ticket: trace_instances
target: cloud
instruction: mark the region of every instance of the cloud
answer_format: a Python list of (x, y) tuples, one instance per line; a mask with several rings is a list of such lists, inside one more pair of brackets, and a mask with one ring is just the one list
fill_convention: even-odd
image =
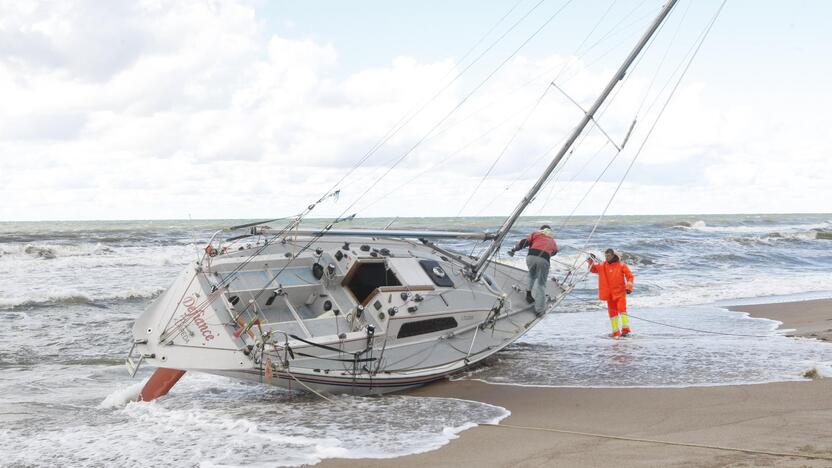
[[(552, 157), (552, 151), (581, 115), (582, 111), (552, 88), (539, 98), (555, 71), (570, 65), (560, 82), (570, 96), (586, 108), (612, 72), (557, 53), (541, 57), (518, 55), (455, 112), (449, 114), (495, 65), (485, 62), (451, 84), (422, 110), (422, 105), (465, 66), (448, 59), (425, 62), (411, 57), (397, 57), (349, 74), (342, 73), (337, 44), (277, 36), (257, 17), (257, 9), (246, 3), (193, 0), (162, 2), (148, 1), (122, 2), (0, 2), (0, 151), (1, 196), (0, 219), (151, 218), (247, 218), (293, 213), (315, 200), (382, 139), (388, 140), (342, 187), (342, 201), (322, 206), (317, 215), (336, 215), (353, 203), (360, 215), (455, 215), (494, 160), (501, 158), (463, 214), (505, 214), (514, 206)], [(704, 81), (684, 85), (620, 193), (629, 202), (612, 206), (618, 212), (789, 211), (819, 206), (809, 194), (811, 190), (830, 193), (821, 175), (831, 145), (823, 139), (808, 137), (800, 126), (731, 103), (714, 104)], [(593, 187), (615, 152), (601, 131), (591, 131), (557, 176), (557, 183), (539, 196), (530, 212), (569, 213), (592, 186), (594, 190), (577, 212), (596, 212), (605, 204), (659, 107), (641, 116), (628, 147)], [(645, 95), (657, 96), (647, 76), (635, 74), (598, 121), (619, 145)], [(783, 191), (776, 203), (764, 202), (774, 189)], [(408, 123), (388, 139), (387, 131)], [(404, 155), (394, 171), (381, 178)]]

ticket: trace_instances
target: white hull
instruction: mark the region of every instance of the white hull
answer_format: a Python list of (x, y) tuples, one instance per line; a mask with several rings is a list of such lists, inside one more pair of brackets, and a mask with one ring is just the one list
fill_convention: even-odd
[[(472, 367), (515, 341), (540, 320), (525, 299), (526, 271), (498, 263), (490, 264), (484, 277), (477, 282), (465, 274), (463, 262), (471, 257), (455, 259), (418, 242), (401, 239), (343, 238), (317, 239), (314, 251), (299, 252), (309, 239), (301, 238), (230, 251), (190, 266), (137, 320), (133, 330), (135, 350), (148, 365), (209, 373), (296, 389), (341, 393), (372, 394), (399, 391), (453, 375)], [(553, 281), (548, 282), (549, 310), (569, 292)]]

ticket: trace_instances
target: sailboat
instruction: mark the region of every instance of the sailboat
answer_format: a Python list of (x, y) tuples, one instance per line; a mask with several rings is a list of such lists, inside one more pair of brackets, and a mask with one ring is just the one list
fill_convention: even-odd
[[(187, 370), (313, 392), (379, 394), (403, 390), (458, 374), (477, 365), (515, 342), (543, 319), (526, 300), (527, 271), (494, 260), (506, 236), (595, 115), (676, 4), (676, 0), (668, 1), (521, 201), (495, 232), (458, 232), (381, 229), (337, 229), (334, 222), (316, 230), (301, 227), (302, 215), (278, 229), (259, 223), (234, 227), (251, 230), (242, 235), (251, 241), (238, 248), (220, 231), (211, 238), (200, 259), (186, 267), (170, 286), (135, 320), (127, 366), (132, 376), (144, 365), (158, 367), (141, 394), (146, 401), (165, 394)], [(556, 309), (576, 284), (573, 270), (546, 283), (546, 314)], [(476, 240), (489, 243), (480, 255), (462, 253), (443, 246), (443, 240)]]

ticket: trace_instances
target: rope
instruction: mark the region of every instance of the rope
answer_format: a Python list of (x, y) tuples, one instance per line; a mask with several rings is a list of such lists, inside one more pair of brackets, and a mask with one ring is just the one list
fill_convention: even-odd
[(775, 335), (764, 335), (742, 334), (722, 332), (711, 331), (678, 326), (668, 324), (647, 319), (635, 316), (628, 313), (627, 315), (628, 317), (647, 322), (667, 327), (696, 332), (708, 334), (731, 336), (747, 337), (764, 338), (768, 338)]
[(334, 403), (334, 401), (326, 396), (310, 387), (296, 377), (290, 372), (286, 369), (286, 373), (293, 379), (300, 384), (309, 391), (317, 396), (330, 403)]
[(565, 434), (634, 442), (706, 449), (737, 452), (759, 455), (766, 455), (780, 457), (789, 457), (810, 459), (817, 460), (832, 460), (832, 456), (805, 454), (793, 452), (781, 452), (715, 445), (684, 442), (676, 442), (663, 440), (620, 436), (605, 434), (549, 428), (503, 424), (498, 424), (486, 423), (481, 426), (501, 428), (527, 430)]
[[(729, 336), (764, 338), (769, 338), (776, 335), (764, 335), (744, 334), (712, 331), (679, 326), (656, 321), (640, 317), (627, 313), (628, 317), (666, 327), (695, 332), (709, 334)], [(571, 296), (571, 299), (597, 306), (597, 308), (601, 308), (600, 304), (593, 300), (583, 299), (575, 296)]]

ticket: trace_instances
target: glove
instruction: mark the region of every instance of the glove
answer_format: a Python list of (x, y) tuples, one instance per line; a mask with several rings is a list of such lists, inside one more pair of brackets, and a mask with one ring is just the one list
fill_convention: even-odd
[(513, 249), (511, 249), (507, 252), (510, 257), (513, 257), (515, 254), (515, 250)]

